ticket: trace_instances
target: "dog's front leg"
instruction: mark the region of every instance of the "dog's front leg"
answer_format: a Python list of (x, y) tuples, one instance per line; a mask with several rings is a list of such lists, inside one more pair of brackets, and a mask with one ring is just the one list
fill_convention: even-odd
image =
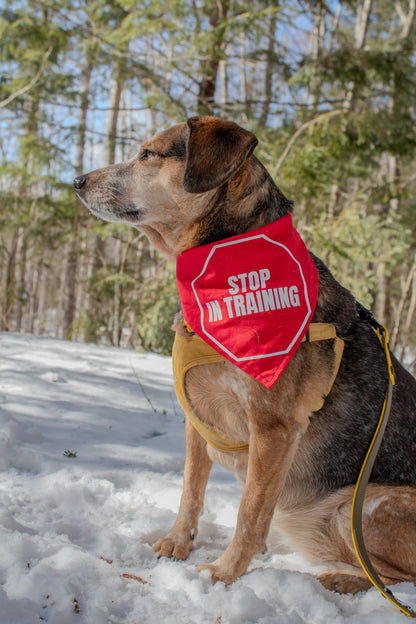
[(250, 434), (249, 455), (247, 476), (238, 514), (236, 530), (232, 541), (221, 557), (211, 564), (203, 565), (200, 569), (210, 569), (214, 583), (219, 580), (228, 585), (245, 572), (253, 556), (264, 549), (271, 521), (278, 497), (283, 487), (287, 473), (298, 446), (299, 432), (282, 424), (262, 432), (257, 425), (253, 422)]
[(174, 525), (166, 537), (158, 540), (153, 547), (159, 556), (173, 557), (182, 560), (188, 557), (198, 530), (198, 521), (202, 510), (205, 491), (212, 464), (207, 452), (206, 443), (193, 426), (186, 418), (186, 456), (184, 472), (183, 489), (178, 515)]

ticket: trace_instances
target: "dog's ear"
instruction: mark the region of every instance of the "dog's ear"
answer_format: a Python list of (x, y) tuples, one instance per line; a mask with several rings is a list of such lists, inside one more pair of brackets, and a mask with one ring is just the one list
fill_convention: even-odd
[(208, 116), (194, 117), (188, 120), (189, 136), (187, 147), (187, 157), (183, 185), (186, 191), (192, 193), (202, 193), (220, 186), (238, 170), (253, 151), (258, 142), (256, 136), (235, 123)]

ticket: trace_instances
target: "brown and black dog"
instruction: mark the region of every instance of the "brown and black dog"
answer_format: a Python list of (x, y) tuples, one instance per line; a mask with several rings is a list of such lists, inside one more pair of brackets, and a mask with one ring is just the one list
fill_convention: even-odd
[[(319, 577), (326, 587), (343, 592), (357, 592), (372, 585), (361, 571), (351, 542), (350, 519), (353, 489), (384, 402), (387, 374), (385, 357), (373, 328), (357, 316), (355, 298), (336, 281), (321, 260), (312, 255), (319, 274), (319, 293), (313, 321), (331, 323), (346, 343), (340, 369), (325, 406), (317, 412), (311, 411), (326, 389), (335, 356), (328, 340), (301, 345), (276, 383), (269, 390), (228, 361), (193, 367), (185, 376), (186, 396), (200, 419), (231, 437), (250, 443), (248, 453), (227, 453), (210, 448), (186, 418), (186, 456), (183, 491), (177, 520), (168, 534), (153, 546), (159, 555), (185, 560), (192, 549), (213, 459), (234, 472), (244, 487), (234, 537), (225, 552), (214, 562), (203, 567), (211, 569), (212, 578), (229, 584), (245, 572), (254, 554), (263, 551), (272, 520), (290, 547), (315, 560), (337, 562), (336, 570)], [(74, 181), (76, 192), (92, 214), (105, 220), (129, 224), (141, 230), (164, 256), (173, 261), (184, 250), (246, 232), (275, 221), (292, 210), (292, 203), (286, 199), (253, 153), (257, 140), (254, 134), (231, 122), (212, 117), (195, 117), (158, 134), (143, 144), (137, 156), (126, 162), (76, 177)], [(395, 378), (391, 415), (366, 494), (363, 513), (364, 537), (373, 563), (386, 584), (416, 580), (416, 380), (393, 358)], [(176, 318), (175, 331), (186, 333), (183, 319)]]

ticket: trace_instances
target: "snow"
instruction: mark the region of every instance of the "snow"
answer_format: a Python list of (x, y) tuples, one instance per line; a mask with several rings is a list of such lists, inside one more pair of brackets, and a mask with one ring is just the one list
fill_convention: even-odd
[[(0, 344), (0, 624), (33, 624), (38, 621), (59, 624), (330, 624), (400, 624), (406, 618), (374, 589), (356, 596), (342, 596), (325, 590), (313, 576), (324, 567), (310, 564), (295, 553), (284, 553), (271, 542), (267, 553), (254, 559), (248, 573), (227, 588), (221, 583), (212, 584), (208, 571), (200, 572), (197, 565), (216, 559), (232, 538), (241, 491), (233, 476), (216, 466), (211, 476), (195, 549), (186, 563), (156, 558), (151, 545), (172, 526), (180, 499), (185, 448), (183, 415), (174, 395), (170, 359), (157, 355), (2, 332)], [(406, 582), (393, 589), (404, 603), (416, 605), (416, 587)]]

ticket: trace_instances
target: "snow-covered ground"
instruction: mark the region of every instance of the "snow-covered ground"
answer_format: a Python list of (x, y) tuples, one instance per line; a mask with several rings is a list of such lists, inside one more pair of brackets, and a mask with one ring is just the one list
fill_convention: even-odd
[[(312, 574), (324, 569), (310, 564), (294, 553), (282, 553), (270, 543), (268, 554), (254, 559), (248, 573), (227, 589), (222, 583), (212, 584), (207, 571), (199, 572), (198, 564), (214, 560), (225, 548), (232, 537), (241, 491), (233, 476), (215, 467), (210, 480), (196, 547), (186, 563), (156, 558), (151, 545), (173, 525), (181, 491), (184, 456), (184, 419), (173, 392), (170, 358), (24, 335), (0, 334), (0, 624), (33, 624), (41, 621), (56, 624), (329, 624), (400, 624), (406, 618), (374, 589), (354, 597), (336, 595), (324, 589)], [(416, 587), (403, 583), (394, 590), (403, 601), (416, 606)]]

